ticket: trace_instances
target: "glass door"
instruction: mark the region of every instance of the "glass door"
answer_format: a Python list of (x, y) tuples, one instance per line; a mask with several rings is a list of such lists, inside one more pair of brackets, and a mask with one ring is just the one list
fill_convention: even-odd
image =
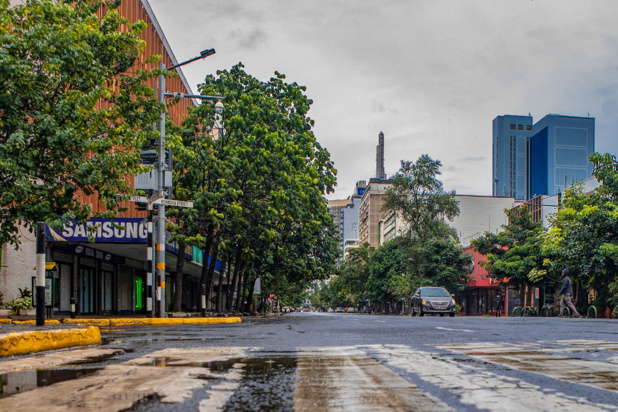
[(80, 314), (93, 314), (95, 310), (95, 277), (94, 268), (84, 267), (80, 267), (80, 285), (79, 308)]

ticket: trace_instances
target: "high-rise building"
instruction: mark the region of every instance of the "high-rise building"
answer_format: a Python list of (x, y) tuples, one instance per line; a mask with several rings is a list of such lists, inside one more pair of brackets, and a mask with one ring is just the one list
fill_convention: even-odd
[(584, 181), (592, 177), (593, 167), (588, 158), (594, 152), (595, 140), (595, 119), (588, 117), (575, 117), (549, 114), (535, 124), (532, 129), (532, 135), (529, 140), (529, 175), (527, 199), (542, 195), (553, 196), (562, 191), (575, 181)]
[(533, 125), (532, 116), (520, 116), (506, 115), (496, 117), (493, 121), (493, 149), (492, 190), (493, 196), (513, 197), (517, 200), (526, 200), (539, 195), (553, 195), (563, 190), (574, 181), (585, 180), (592, 176), (592, 166), (587, 159), (594, 151), (594, 118), (575, 117), (549, 114)]
[(353, 194), (346, 199), (328, 200), (328, 208), (329, 212), (333, 218), (333, 221), (339, 232), (340, 236), (340, 247), (342, 252), (342, 256), (345, 256), (346, 245), (354, 244), (355, 246), (358, 242), (359, 232), (359, 208), (361, 199), (366, 187), (366, 181), (358, 181), (354, 190)]
[(360, 202), (359, 211), (359, 244), (368, 243), (375, 248), (379, 248), (380, 234), (379, 229), (383, 211), (382, 208), (387, 189), (392, 186), (391, 181), (382, 179), (372, 178), (369, 182)]
[(492, 192), (493, 196), (512, 197), (519, 200), (525, 199), (527, 192), (527, 143), (532, 131), (532, 116), (521, 116), (505, 115), (496, 117), (493, 121), (493, 149)]
[(386, 179), (386, 175), (384, 165), (384, 136), (383, 132), (379, 132), (379, 142), (376, 148), (376, 178), (382, 180)]

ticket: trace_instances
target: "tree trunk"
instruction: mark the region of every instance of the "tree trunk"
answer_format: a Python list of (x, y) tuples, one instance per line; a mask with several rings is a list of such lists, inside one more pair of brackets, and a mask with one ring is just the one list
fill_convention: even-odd
[[(201, 277), (199, 287), (198, 286), (199, 293), (201, 296), (202, 290), (202, 285), (206, 285), (208, 274), (208, 259), (210, 255), (210, 250), (212, 246), (213, 241), (212, 230), (212, 225), (209, 225), (207, 231), (206, 238), (207, 236), (206, 246), (203, 250), (204, 252), (204, 256), (202, 266)], [(202, 307), (202, 299), (200, 295), (199, 301), (199, 310), (206, 309)], [(208, 290), (205, 292), (208, 293)], [(206, 303), (206, 307), (208, 306)]]
[(233, 309), (234, 293), (236, 289), (236, 285), (238, 280), (238, 278), (242, 264), (240, 257), (241, 253), (240, 247), (237, 251), (236, 256), (234, 260), (234, 273), (232, 277), (232, 282), (230, 287), (228, 291), (228, 297), (226, 306), (228, 311), (230, 311)]
[(236, 312), (242, 312), (242, 306), (241, 308), (242, 302), (242, 285), (243, 277), (242, 272), (239, 272), (237, 282), (237, 288), (236, 295), (237, 293), (236, 304)]
[(228, 253), (223, 253), (221, 261), (222, 261), (217, 290), (216, 312), (221, 313), (222, 311), (222, 301), (223, 281), (224, 277), (227, 267)]
[(208, 274), (206, 285), (207, 308), (212, 309), (212, 301), (207, 297), (211, 296), (211, 292), (214, 281), (214, 275), (216, 267), (218, 256), (218, 248), (215, 244), (211, 253), (211, 260), (209, 265)]
[[(247, 301), (247, 311), (251, 311), (251, 306), (253, 303), (253, 297), (255, 284), (255, 280), (252, 280), (250, 284)], [(255, 312), (255, 307), (254, 310)]]
[(181, 308), (182, 304), (183, 280), (184, 275), (185, 249), (186, 244), (184, 240), (180, 240), (182, 241), (178, 241), (178, 249), (176, 270), (175, 287), (175, 292), (173, 306), (173, 312), (179, 312), (183, 309)]
[[(242, 290), (241, 291), (243, 296), (246, 291), (247, 291), (248, 287), (248, 279), (249, 277), (247, 273), (243, 278), (242, 286)], [(249, 311), (248, 304), (249, 306), (249, 302), (248, 302), (244, 305), (243, 310), (244, 308), (243, 312), (247, 312)], [(240, 299), (241, 297), (241, 303), (243, 300), (241, 294), (239, 294)]]

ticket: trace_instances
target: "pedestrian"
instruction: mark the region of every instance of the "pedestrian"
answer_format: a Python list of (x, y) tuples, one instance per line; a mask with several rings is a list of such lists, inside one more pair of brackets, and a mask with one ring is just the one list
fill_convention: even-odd
[(497, 317), (501, 317), (501, 313), (503, 309), (503, 303), (500, 295), (497, 295), (494, 301), (494, 305), (495, 315)]
[(564, 268), (561, 275), (562, 279), (562, 286), (558, 294), (562, 296), (560, 302), (560, 308), (559, 317), (563, 317), (564, 306), (566, 306), (570, 309), (572, 313), (574, 318), (579, 318), (580, 316), (572, 302), (572, 285), (570, 277), (568, 275), (568, 270)]

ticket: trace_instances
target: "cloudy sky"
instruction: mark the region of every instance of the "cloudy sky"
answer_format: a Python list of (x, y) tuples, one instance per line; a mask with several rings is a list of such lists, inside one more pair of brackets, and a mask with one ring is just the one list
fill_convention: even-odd
[(380, 130), (385, 134), (385, 165), (387, 176), (397, 172), (401, 160), (415, 160), (423, 153), (441, 161), (445, 188), (461, 194), (491, 195), (491, 147), (492, 119), (502, 114), (533, 115), (535, 123), (548, 113), (596, 117), (596, 151), (618, 154), (618, 2), (614, 0), (340, 0), (224, 0), (149, 0), (178, 61), (185, 61), (207, 48), (216, 48), (216, 55), (182, 68), (194, 91), (206, 75), (242, 62), (247, 72), (266, 82), (276, 70), (287, 75), (287, 81), (307, 86), (307, 95), (315, 101), (308, 115), (315, 120), (316, 139), (329, 151), (338, 171), (338, 186), (329, 199), (349, 197), (357, 181), (375, 177), (375, 154)]

